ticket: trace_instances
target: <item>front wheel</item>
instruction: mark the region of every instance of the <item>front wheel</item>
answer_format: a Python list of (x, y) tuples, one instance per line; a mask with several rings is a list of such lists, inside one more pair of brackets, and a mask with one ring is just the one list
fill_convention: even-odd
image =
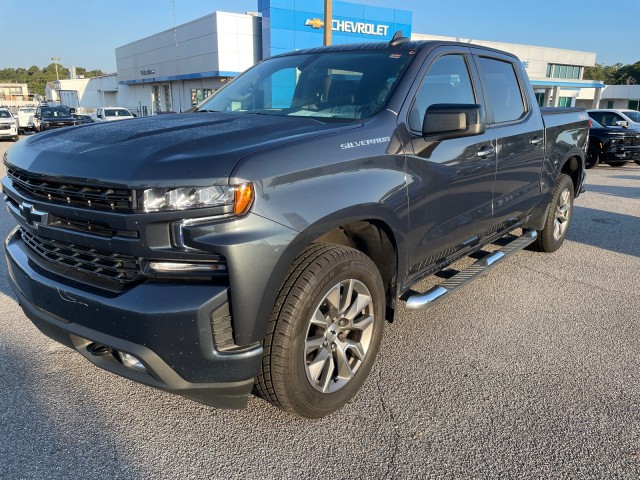
[(627, 161), (608, 161), (610, 162), (605, 162), (612, 167), (622, 167), (628, 163)]
[(585, 168), (590, 169), (597, 165), (599, 161), (599, 149), (597, 145), (593, 144), (588, 147), (585, 163)]
[(536, 250), (546, 252), (553, 252), (559, 249), (565, 238), (570, 222), (573, 208), (574, 192), (574, 186), (570, 177), (565, 174), (560, 174), (555, 187), (543, 229), (538, 231), (538, 236), (536, 240), (531, 246)]
[(634, 162), (638, 165), (640, 165), (640, 160), (634, 160)]
[(338, 410), (354, 396), (364, 382), (373, 365), (382, 336), (385, 308), (384, 286), (378, 270), (370, 258), (358, 250), (332, 244), (311, 244), (295, 261), (288, 277), (281, 289), (272, 314), (264, 344), (264, 355), (261, 373), (256, 380), (257, 393), (270, 402), (288, 412), (305, 418), (318, 418)]

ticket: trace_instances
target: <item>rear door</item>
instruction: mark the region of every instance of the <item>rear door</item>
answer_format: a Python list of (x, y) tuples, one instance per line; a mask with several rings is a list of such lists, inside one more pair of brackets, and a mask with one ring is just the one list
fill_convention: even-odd
[(441, 140), (422, 136), (422, 125), (425, 112), (429, 106), (439, 104), (483, 104), (478, 77), (473, 67), (469, 49), (462, 46), (448, 46), (435, 49), (426, 60), (426, 71), (409, 110), (407, 124), (412, 136), (407, 149), (407, 178), (410, 224), (409, 271), (407, 281), (419, 276), (421, 272), (438, 261), (466, 247), (477, 243), (480, 235), (490, 227), (492, 220), (492, 204), (496, 163), (494, 135), (489, 131), (479, 135)]
[(472, 49), (484, 90), (489, 124), (488, 129), (496, 139), (497, 147), (496, 179), (493, 199), (494, 209), (494, 225), (496, 229), (506, 226), (525, 216), (540, 198), (540, 181), (544, 155), (544, 126), (537, 104), (531, 101), (533, 94), (525, 73), (519, 61), (510, 56), (480, 49)]

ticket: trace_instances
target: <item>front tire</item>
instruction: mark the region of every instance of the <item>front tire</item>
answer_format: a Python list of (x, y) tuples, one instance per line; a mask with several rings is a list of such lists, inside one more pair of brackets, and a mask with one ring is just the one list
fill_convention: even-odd
[(593, 144), (588, 147), (585, 163), (585, 168), (588, 169), (592, 168), (599, 163), (599, 149), (597, 145)]
[(605, 162), (610, 166), (615, 168), (622, 167), (628, 163), (627, 161), (611, 161), (609, 162)]
[(570, 222), (573, 210), (574, 192), (574, 186), (570, 177), (565, 174), (560, 174), (554, 190), (543, 229), (538, 231), (538, 236), (532, 247), (536, 250), (544, 252), (553, 252), (559, 249), (564, 241)]
[(256, 390), (259, 395), (285, 411), (305, 418), (319, 418), (338, 410), (354, 396), (364, 382), (373, 365), (382, 336), (385, 308), (384, 288), (380, 274), (372, 260), (360, 251), (347, 247), (328, 244), (311, 244), (295, 261), (288, 277), (281, 289), (272, 314), (265, 339), (262, 369), (256, 380)]

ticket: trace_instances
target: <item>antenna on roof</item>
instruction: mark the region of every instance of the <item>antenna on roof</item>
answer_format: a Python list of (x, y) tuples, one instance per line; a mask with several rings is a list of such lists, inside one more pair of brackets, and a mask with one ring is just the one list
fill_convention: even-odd
[(406, 43), (410, 41), (410, 38), (406, 37), (404, 37), (402, 32), (401, 30), (394, 32), (393, 38), (389, 41), (389, 46), (397, 46)]

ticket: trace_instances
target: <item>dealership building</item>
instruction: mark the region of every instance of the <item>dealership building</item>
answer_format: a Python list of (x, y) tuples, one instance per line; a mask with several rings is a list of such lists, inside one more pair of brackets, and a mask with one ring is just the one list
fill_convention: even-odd
[[(151, 115), (162, 112), (187, 110), (236, 76), (262, 59), (280, 53), (322, 45), (324, 29), (324, 0), (258, 0), (258, 12), (237, 13), (215, 12), (176, 27), (116, 48), (117, 73), (85, 82), (74, 94), (67, 93), (64, 98), (78, 98), (74, 106), (90, 110), (103, 106), (124, 106), (140, 115)], [(508, 51), (519, 57), (528, 73), (540, 106), (577, 106), (585, 108), (597, 108), (606, 96), (605, 85), (601, 81), (583, 80), (584, 68), (595, 65), (596, 53), (488, 41), (474, 40), (473, 43)], [(336, 1), (333, 5), (332, 34), (334, 44), (391, 40), (395, 32), (400, 30), (414, 40), (449, 40), (467, 43), (472, 41), (464, 38), (437, 36), (412, 32), (412, 11)], [(54, 101), (58, 91), (73, 92), (65, 80), (59, 80), (48, 96)]]

